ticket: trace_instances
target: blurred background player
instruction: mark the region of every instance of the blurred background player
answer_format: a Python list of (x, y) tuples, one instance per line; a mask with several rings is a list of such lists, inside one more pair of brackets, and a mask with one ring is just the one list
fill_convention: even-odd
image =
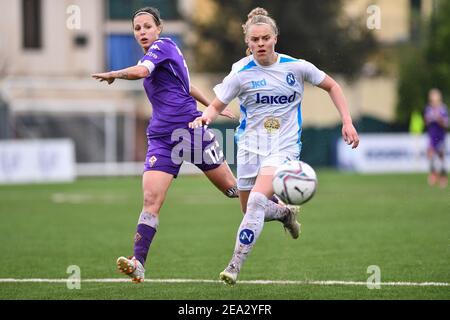
[(263, 228), (264, 222), (264, 209), (273, 193), (272, 180), (273, 174), (277, 167), (287, 160), (299, 159), (301, 148), (300, 138), (302, 121), (301, 106), (305, 81), (319, 87), (328, 92), (340, 114), (343, 125), (342, 134), (346, 142), (356, 148), (359, 142), (358, 135), (352, 123), (345, 98), (339, 85), (330, 77), (308, 62), (275, 52), (275, 46), (277, 42), (278, 28), (275, 22), (264, 8), (255, 8), (249, 13), (247, 22), (243, 26), (246, 41), (250, 55), (242, 59), (233, 65), (231, 73), (214, 90), (217, 96), (200, 117), (189, 126), (195, 128), (211, 124), (233, 99), (238, 97), (241, 107), (240, 123), (236, 135), (238, 148), (237, 165), (238, 186), (242, 209), (245, 214), (238, 230), (234, 252), (229, 264), (220, 275), (220, 279), (230, 285), (234, 285), (243, 263), (252, 249)]
[(428, 177), (428, 182), (431, 186), (437, 183), (443, 188), (448, 185), (448, 179), (445, 164), (445, 141), (446, 131), (449, 126), (449, 120), (448, 109), (442, 100), (442, 95), (439, 90), (434, 88), (429, 91), (429, 103), (425, 109), (424, 115), (429, 141), (427, 153), (430, 164), (430, 173)]
[[(170, 38), (158, 38), (162, 30), (162, 22), (158, 9), (146, 7), (136, 11), (132, 19), (135, 39), (146, 53), (136, 66), (116, 71), (93, 74), (92, 77), (112, 84), (116, 78), (130, 80), (144, 79), (144, 88), (153, 107), (153, 116), (147, 128), (148, 147), (143, 176), (143, 208), (139, 218), (134, 241), (134, 257), (118, 257), (117, 264), (119, 270), (132, 278), (133, 282), (143, 282), (145, 271), (144, 267), (150, 246), (159, 225), (159, 213), (172, 180), (178, 175), (182, 161), (174, 161), (173, 156), (174, 148), (183, 143), (183, 151), (189, 151), (183, 157), (201, 169), (212, 183), (228, 197), (233, 198), (238, 197), (235, 178), (228, 165), (223, 159), (223, 154), (212, 132), (206, 129), (194, 130), (188, 128), (188, 123), (202, 115), (197, 109), (195, 99), (204, 105), (208, 105), (209, 101), (201, 91), (190, 84), (187, 66), (181, 51)], [(293, 238), (298, 238), (299, 229), (294, 210), (270, 201), (266, 207), (266, 221), (275, 220), (281, 221)], [(181, 129), (187, 139), (180, 141), (172, 141), (173, 131)], [(193, 161), (198, 151), (202, 156), (200, 164)], [(225, 110), (222, 114), (232, 118), (232, 112)], [(202, 141), (198, 147), (193, 141)], [(201, 135), (197, 140), (193, 135)]]

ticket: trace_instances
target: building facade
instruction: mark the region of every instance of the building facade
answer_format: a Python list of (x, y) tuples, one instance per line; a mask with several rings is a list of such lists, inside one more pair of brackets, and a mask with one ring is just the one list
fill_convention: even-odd
[[(163, 35), (172, 37), (184, 50), (189, 66), (189, 58), (193, 56), (187, 49), (190, 37), (189, 20), (211, 11), (212, 0), (1, 0), (0, 11), (4, 13), (0, 22), (0, 132), (0, 138), (20, 138), (46, 136), (72, 136), (77, 143), (77, 160), (83, 162), (98, 162), (133, 161), (145, 158), (145, 125), (151, 114), (151, 109), (139, 81), (116, 81), (112, 87), (91, 80), (90, 74), (134, 65), (143, 54), (134, 40), (130, 18), (136, 8), (147, 5), (152, 5), (160, 9), (164, 22)], [(371, 14), (367, 9), (373, 5), (379, 7), (381, 27), (373, 31), (381, 43), (392, 45), (410, 40), (414, 35), (413, 17), (418, 14), (427, 18), (435, 7), (435, 0), (344, 0), (344, 16), (361, 18), (364, 25)], [(356, 116), (367, 114), (388, 121), (394, 118), (396, 101), (396, 78), (364, 78), (352, 83), (341, 82), (352, 112)], [(338, 113), (333, 110), (326, 93), (306, 86), (305, 91), (304, 126), (332, 126), (339, 121)], [(208, 96), (213, 97), (212, 88), (223, 75), (205, 75), (192, 73), (191, 78), (193, 83), (203, 89)], [(50, 129), (51, 119), (59, 119), (64, 125)], [(238, 113), (239, 109), (235, 101), (231, 107)], [(75, 126), (74, 120), (81, 119)]]

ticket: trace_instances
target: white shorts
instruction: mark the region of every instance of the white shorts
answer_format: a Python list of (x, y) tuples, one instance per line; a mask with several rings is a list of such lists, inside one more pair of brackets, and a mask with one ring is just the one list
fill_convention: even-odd
[(266, 167), (277, 167), (286, 162), (292, 160), (299, 160), (300, 154), (299, 146), (295, 146), (295, 147), (283, 150), (276, 153), (271, 153), (267, 155), (262, 155), (242, 149), (238, 149), (237, 160), (237, 186), (240, 191), (250, 191), (254, 185), (257, 177), (261, 168)]

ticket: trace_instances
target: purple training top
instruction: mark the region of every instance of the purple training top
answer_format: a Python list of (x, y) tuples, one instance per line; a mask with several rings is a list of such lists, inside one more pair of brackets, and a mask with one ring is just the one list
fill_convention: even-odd
[(150, 137), (170, 136), (175, 129), (182, 128), (188, 128), (188, 123), (192, 121), (202, 113), (197, 110), (196, 100), (190, 95), (190, 85), (189, 72), (183, 56), (176, 44), (170, 38), (160, 38), (153, 43), (144, 57), (137, 64), (149, 68), (150, 74), (144, 81), (144, 88), (153, 108), (153, 116), (149, 123), (146, 134)]
[(446, 129), (441, 126), (436, 120), (441, 118), (448, 127), (449, 119), (448, 111), (446, 105), (443, 104), (438, 107), (433, 107), (429, 105), (425, 108), (425, 112), (424, 114), (425, 120), (427, 127), (427, 132), (430, 139), (431, 146), (436, 146), (440, 144), (445, 139)]

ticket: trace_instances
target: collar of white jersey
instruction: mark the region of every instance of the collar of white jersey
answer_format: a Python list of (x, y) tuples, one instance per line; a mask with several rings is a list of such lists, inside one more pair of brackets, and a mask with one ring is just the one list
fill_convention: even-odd
[(270, 68), (280, 63), (281, 56), (282, 55), (277, 52), (274, 53), (277, 54), (277, 59), (273, 64), (266, 66), (259, 64), (257, 60), (252, 56), (254, 63), (258, 66), (262, 68)]

